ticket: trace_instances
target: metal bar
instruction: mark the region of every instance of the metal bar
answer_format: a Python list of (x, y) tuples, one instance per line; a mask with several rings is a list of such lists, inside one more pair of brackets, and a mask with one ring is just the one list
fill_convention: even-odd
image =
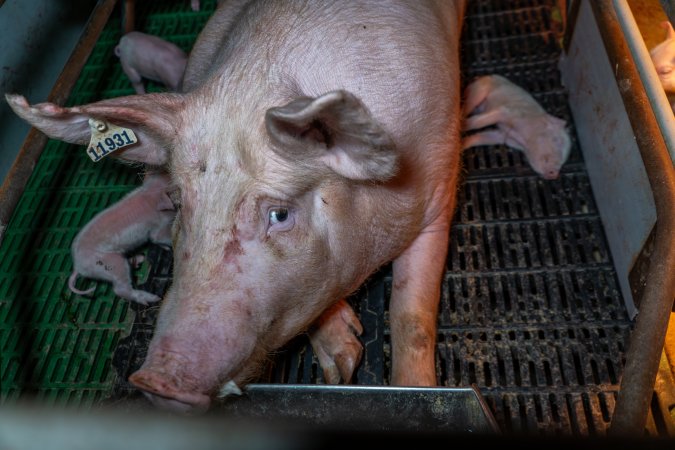
[[(116, 5), (117, 0), (99, 0), (92, 13), (74, 50), (54, 85), (47, 99), (50, 102), (62, 105), (68, 98), (93, 48)], [(48, 140), (47, 136), (36, 129), (31, 128), (21, 148), (0, 189), (0, 243), (17, 204)]]
[(246, 420), (260, 419), (293, 423), (304, 423), (312, 426), (338, 428), (353, 431), (394, 431), (487, 434), (491, 435), (500, 433), (497, 423), (475, 385), (467, 388), (418, 387), (283, 384), (251, 384), (246, 387), (241, 396), (227, 396), (213, 413)]
[(123, 27), (124, 33), (128, 33), (135, 30), (135, 0), (124, 0), (124, 4), (123, 8), (124, 12), (124, 20)]
[(630, 8), (626, 0), (613, 0), (614, 8), (629, 49), (651, 105), (672, 160), (675, 161), (675, 127), (673, 127), (673, 112), (657, 73), (652, 60)]
[(621, 89), (621, 95), (635, 134), (635, 138), (649, 179), (657, 212), (656, 237), (645, 287), (634, 329), (631, 336), (619, 392), (609, 431), (609, 435), (624, 435), (641, 436), (644, 430), (668, 323), (669, 316), (675, 296), (675, 194), (675, 172), (668, 150), (624, 35), (616, 14), (612, 0), (600, 0), (591, 3), (594, 16), (605, 45), (607, 55), (616, 74), (618, 86), (630, 86), (630, 89)]

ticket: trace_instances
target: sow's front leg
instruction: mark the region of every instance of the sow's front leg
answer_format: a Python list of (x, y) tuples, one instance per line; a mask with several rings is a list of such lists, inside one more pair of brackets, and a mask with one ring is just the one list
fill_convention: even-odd
[(438, 304), (440, 297), (440, 291), (447, 253), (449, 238), (449, 210), (424, 229), (408, 248), (393, 262), (393, 282), (390, 306), (391, 345), (392, 351), (392, 369), (391, 384), (402, 386), (432, 386), (437, 385), (435, 365), (435, 356)]

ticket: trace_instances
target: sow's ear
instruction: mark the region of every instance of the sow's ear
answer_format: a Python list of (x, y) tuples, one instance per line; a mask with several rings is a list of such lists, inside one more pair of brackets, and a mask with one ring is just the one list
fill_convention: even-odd
[(139, 142), (134, 145), (121, 149), (111, 155), (127, 160), (154, 165), (164, 165), (167, 160), (167, 145), (177, 133), (177, 114), (182, 104), (182, 97), (178, 94), (152, 94), (121, 97), (75, 107), (63, 107), (50, 103), (42, 103), (31, 106), (23, 96), (6, 94), (7, 101), (16, 114), (52, 138), (76, 144), (85, 145), (89, 143), (91, 134), (88, 120), (92, 118), (105, 121), (131, 129), (136, 135)]
[(353, 95), (345, 91), (333, 91), (316, 98), (301, 97), (283, 106), (269, 109), (265, 117), (267, 130), (275, 145), (274, 150), (283, 157), (292, 160), (316, 158), (344, 177), (357, 180), (385, 181), (396, 173), (397, 165), (397, 154), (393, 140), (374, 119), (362, 103)]

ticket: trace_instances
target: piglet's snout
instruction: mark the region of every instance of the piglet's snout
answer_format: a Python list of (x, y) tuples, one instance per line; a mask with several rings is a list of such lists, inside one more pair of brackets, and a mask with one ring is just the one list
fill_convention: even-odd
[(553, 180), (558, 178), (560, 169), (560, 164), (557, 157), (552, 156), (551, 154), (546, 153), (541, 155), (538, 162), (533, 167), (539, 167), (536, 171), (540, 173), (543, 178), (549, 180)]
[(554, 169), (550, 169), (543, 174), (543, 177), (548, 180), (552, 180), (557, 179), (559, 175), (559, 171)]

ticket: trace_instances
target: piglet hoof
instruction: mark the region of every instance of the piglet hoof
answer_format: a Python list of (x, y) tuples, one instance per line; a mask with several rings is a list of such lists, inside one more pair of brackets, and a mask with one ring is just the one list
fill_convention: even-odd
[(124, 299), (138, 303), (146, 306), (153, 303), (159, 302), (162, 298), (152, 293), (140, 290), (136, 290), (124, 287), (125, 288), (114, 288), (115, 294)]
[(145, 255), (141, 254), (140, 254), (129, 257), (129, 262), (132, 268), (137, 269), (139, 268), (141, 264), (145, 261)]
[(350, 382), (354, 372), (361, 360), (363, 348), (357, 336), (362, 334), (363, 328), (355, 314), (346, 301), (341, 300), (324, 312), (313, 326), (309, 333), (310, 342), (322, 368), (325, 380), (328, 384), (338, 384), (342, 381), (346, 383)]
[(161, 301), (161, 297), (148, 292), (142, 291), (134, 291), (134, 295), (131, 300), (143, 305), (147, 305)]

